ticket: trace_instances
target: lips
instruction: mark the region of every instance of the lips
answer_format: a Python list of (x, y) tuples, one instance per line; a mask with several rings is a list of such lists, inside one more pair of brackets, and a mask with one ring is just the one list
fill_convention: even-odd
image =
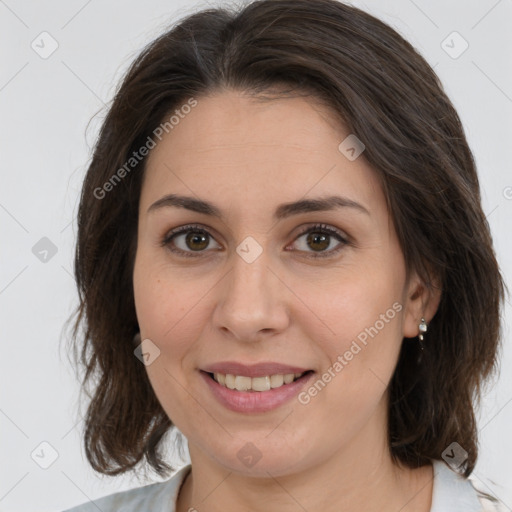
[(269, 376), (279, 374), (292, 374), (303, 373), (311, 370), (311, 368), (287, 365), (275, 362), (264, 362), (255, 364), (247, 365), (232, 361), (228, 361), (226, 362), (220, 362), (203, 367), (201, 370), (207, 373), (220, 373), (225, 375), (229, 374), (234, 375), (250, 377), (252, 378)]
[[(206, 385), (206, 390), (221, 406), (234, 412), (247, 414), (258, 413), (267, 413), (277, 408), (294, 399), (315, 377), (315, 373), (311, 370), (306, 372), (300, 377), (287, 384), (282, 385), (278, 387), (261, 391), (249, 390), (242, 391), (235, 389), (230, 389), (216, 381), (212, 376), (218, 372), (212, 373), (204, 371), (199, 371), (202, 382)], [(262, 371), (277, 371), (288, 371), (300, 368), (283, 365), (276, 366), (261, 366), (258, 368), (252, 367), (253, 372), (261, 374)], [(253, 381), (262, 377), (252, 377)], [(238, 366), (236, 371), (240, 371), (240, 366)], [(227, 367), (223, 367), (225, 372)], [(248, 377), (243, 377), (243, 379), (248, 379)]]

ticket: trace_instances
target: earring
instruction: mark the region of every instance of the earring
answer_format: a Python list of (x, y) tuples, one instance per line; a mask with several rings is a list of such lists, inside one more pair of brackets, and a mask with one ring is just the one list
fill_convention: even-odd
[(133, 345), (136, 346), (140, 345), (141, 341), (141, 337), (140, 332), (138, 332), (134, 335), (133, 340)]
[(428, 328), (427, 324), (424, 318), (422, 316), (419, 326), (419, 334), (418, 336), (421, 350), (423, 351), (424, 349), (423, 341), (424, 339), (424, 333), (426, 333)]

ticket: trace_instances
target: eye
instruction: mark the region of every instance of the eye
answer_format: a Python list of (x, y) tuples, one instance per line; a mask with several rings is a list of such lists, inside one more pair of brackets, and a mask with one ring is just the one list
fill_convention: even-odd
[[(295, 241), (296, 242), (307, 235), (300, 245), (299, 251), (309, 253), (306, 257), (315, 258), (327, 257), (338, 253), (343, 247), (349, 243), (340, 231), (329, 227), (324, 224), (319, 224), (308, 227), (299, 234)], [(172, 252), (185, 257), (193, 257), (200, 256), (210, 247), (210, 243), (215, 240), (207, 230), (196, 225), (186, 225), (175, 229), (169, 232), (162, 240), (161, 245), (168, 248)], [(327, 250), (332, 244), (334, 238), (338, 243), (334, 249)], [(218, 243), (216, 250), (221, 249)], [(307, 250), (311, 248), (314, 250)]]
[[(168, 233), (164, 238), (161, 245), (166, 247), (172, 252), (188, 257), (194, 257), (199, 256), (210, 246), (210, 242), (214, 240), (208, 231), (195, 225), (187, 225), (175, 229)], [(221, 247), (217, 244), (217, 249)]]
[[(306, 236), (306, 238), (299, 245), (302, 252), (310, 253), (305, 257), (317, 258), (333, 256), (343, 249), (349, 242), (338, 230), (329, 227), (324, 224), (318, 224), (307, 228), (296, 238), (296, 242)], [(338, 241), (339, 244), (327, 251), (328, 247), (332, 247), (333, 238)], [(307, 250), (312, 247), (313, 251)]]

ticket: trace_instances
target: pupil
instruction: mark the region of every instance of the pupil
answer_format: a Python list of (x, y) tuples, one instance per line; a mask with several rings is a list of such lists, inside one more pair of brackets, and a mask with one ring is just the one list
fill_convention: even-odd
[(328, 235), (316, 233), (318, 234), (315, 234), (311, 233), (308, 237), (308, 243), (311, 243), (316, 244), (320, 243), (321, 247), (318, 248), (320, 249), (324, 249), (328, 247), (329, 246)]
[[(195, 233), (189, 233), (186, 238), (187, 243), (192, 250), (200, 250), (205, 248), (208, 246), (208, 242), (205, 234)], [(199, 243), (201, 245), (198, 247), (193, 247), (194, 242), (195, 243)], [(202, 240), (202, 245), (201, 243)]]

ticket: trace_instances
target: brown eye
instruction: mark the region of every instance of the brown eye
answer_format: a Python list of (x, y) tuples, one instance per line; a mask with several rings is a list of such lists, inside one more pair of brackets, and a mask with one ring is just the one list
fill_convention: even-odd
[[(307, 257), (318, 258), (331, 256), (338, 253), (342, 248), (350, 242), (338, 231), (323, 224), (309, 227), (305, 230), (297, 237), (296, 241), (299, 241), (304, 238), (299, 244), (299, 250), (306, 253)], [(332, 243), (338, 241), (337, 245)], [(331, 248), (333, 244), (335, 248)], [(330, 246), (331, 250), (327, 250)]]
[(199, 251), (204, 249), (209, 245), (208, 234), (190, 232), (186, 234), (185, 241), (186, 246), (194, 251), (198, 250)]
[[(207, 230), (193, 226), (183, 226), (172, 231), (163, 239), (162, 246), (166, 246), (172, 252), (185, 256), (192, 256), (201, 255), (200, 253), (206, 252), (206, 250), (214, 239)], [(217, 248), (221, 248), (220, 247), (217, 243)]]
[(310, 232), (307, 237), (307, 243), (312, 249), (322, 251), (328, 248), (330, 244), (330, 236), (322, 233), (312, 233)]
[[(172, 252), (182, 256), (190, 257), (200, 256), (209, 252), (211, 241), (218, 245), (215, 250), (223, 249), (215, 241), (213, 237), (207, 230), (193, 225), (189, 225), (174, 229), (164, 237), (161, 243), (162, 246), (166, 247)], [(348, 240), (337, 230), (323, 225), (314, 225), (306, 229), (297, 237), (295, 243), (305, 237), (305, 239), (299, 244), (299, 252), (306, 253), (306, 257), (316, 258), (332, 256), (338, 253), (345, 246), (349, 244)]]

